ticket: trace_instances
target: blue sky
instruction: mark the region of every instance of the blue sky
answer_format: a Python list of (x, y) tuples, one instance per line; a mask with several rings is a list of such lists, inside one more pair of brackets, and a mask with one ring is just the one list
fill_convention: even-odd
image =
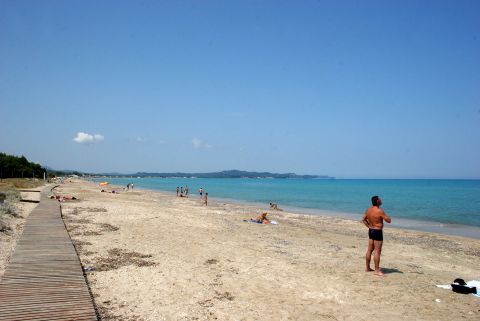
[(0, 5), (0, 151), (25, 157), (53, 168), (98, 172), (175, 171), (213, 171), (231, 169), (322, 174), (345, 178), (480, 178), (480, 1), (116, 1), (2, 1)]

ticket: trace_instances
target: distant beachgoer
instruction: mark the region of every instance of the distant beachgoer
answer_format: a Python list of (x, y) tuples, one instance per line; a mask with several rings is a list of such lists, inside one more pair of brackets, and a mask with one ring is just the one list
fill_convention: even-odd
[(262, 212), (261, 214), (254, 219), (253, 218), (250, 220), (253, 220), (257, 222), (258, 223), (265, 224), (269, 224), (270, 222), (271, 221), (266, 218), (267, 214), (267, 212)]
[(202, 199), (203, 193), (203, 188), (201, 188), (199, 189), (200, 199)]
[(126, 190), (128, 191), (130, 187), (130, 183), (129, 182), (126, 186)]
[(205, 193), (204, 200), (204, 205), (207, 206), (208, 204), (208, 193)]
[[(382, 204), (382, 200), (377, 196), (373, 196), (371, 200), (372, 202), (372, 206), (366, 210), (365, 214), (362, 219), (364, 225), (369, 228), (369, 241), (367, 250), (366, 255), (366, 272), (374, 271), (374, 274), (378, 276), (383, 276), (384, 274), (379, 268), (381, 252), (383, 243), (383, 222), (391, 223), (391, 219), (380, 207)], [(374, 263), (375, 269), (373, 270), (370, 268), (370, 264), (372, 252), (374, 252)]]
[(276, 210), (278, 211), (282, 211), (284, 210), (280, 208), (279, 209), (278, 204), (274, 203), (270, 203), (270, 209)]
[(133, 182), (132, 184), (131, 182), (130, 187), (133, 191), (134, 186)]
[(184, 191), (183, 186), (180, 188), (180, 194), (183, 196)]
[(176, 195), (178, 198), (179, 194), (179, 190), (180, 190), (178, 186), (176, 188)]
[(51, 199), (55, 199), (61, 202), (65, 201), (66, 200), (76, 200), (77, 198), (73, 196), (69, 195), (51, 195), (50, 197)]
[(188, 196), (188, 192), (189, 192), (188, 186), (185, 186), (184, 190), (186, 198)]

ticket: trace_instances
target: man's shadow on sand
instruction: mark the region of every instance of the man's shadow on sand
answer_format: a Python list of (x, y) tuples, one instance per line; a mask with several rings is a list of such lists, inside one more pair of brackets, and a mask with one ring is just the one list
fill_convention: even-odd
[(395, 268), (382, 268), (379, 270), (385, 274), (387, 274), (398, 273), (403, 274), (403, 272)]

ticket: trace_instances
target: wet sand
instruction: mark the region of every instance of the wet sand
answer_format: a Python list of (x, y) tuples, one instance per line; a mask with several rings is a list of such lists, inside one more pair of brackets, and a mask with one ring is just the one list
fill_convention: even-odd
[(208, 207), (204, 207), (196, 195), (190, 198), (177, 198), (174, 194), (141, 190), (123, 191), (119, 194), (101, 193), (101, 188), (93, 183), (73, 181), (58, 187), (58, 192), (78, 197), (79, 201), (63, 202), (62, 208), (66, 224), (85, 268), (90, 271), (87, 275), (97, 305), (105, 320), (382, 320), (478, 320), (480, 316), (480, 298), (437, 288), (435, 284), (448, 284), (458, 277), (468, 280), (480, 279), (480, 240), (386, 227), (381, 266), (386, 277), (378, 277), (364, 271), (367, 230), (360, 222), (332, 217), (320, 217), (284, 212), (268, 211), (270, 218), (278, 221), (279, 225), (261, 225), (242, 221), (257, 215), (261, 209), (255, 206), (218, 202), (212, 196)]

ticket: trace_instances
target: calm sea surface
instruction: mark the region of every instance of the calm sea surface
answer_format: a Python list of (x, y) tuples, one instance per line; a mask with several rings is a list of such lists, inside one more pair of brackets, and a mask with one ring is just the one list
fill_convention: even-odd
[(202, 186), (212, 199), (219, 198), (267, 204), (271, 202), (278, 203), (279, 207), (301, 209), (306, 213), (316, 214), (314, 212), (324, 210), (343, 213), (357, 217), (361, 217), (367, 207), (371, 205), (370, 200), (371, 196), (378, 195), (382, 198), (384, 210), (394, 218), (435, 223), (458, 224), (476, 227), (480, 227), (480, 180), (352, 180), (342, 179), (328, 180), (306, 179), (230, 179), (154, 178), (122, 178), (120, 179), (107, 179), (111, 184), (124, 185), (132, 181), (137, 187), (149, 189), (174, 192), (177, 186), (188, 186), (191, 195), (198, 196), (198, 189)]

